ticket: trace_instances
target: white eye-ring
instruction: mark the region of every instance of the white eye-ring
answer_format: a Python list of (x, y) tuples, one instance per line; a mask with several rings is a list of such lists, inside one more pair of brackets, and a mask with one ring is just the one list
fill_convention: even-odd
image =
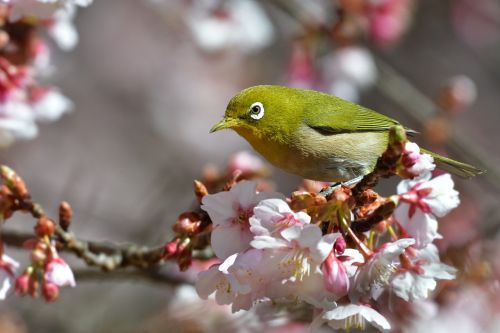
[(264, 107), (262, 103), (260, 102), (255, 102), (250, 106), (249, 113), (250, 117), (256, 120), (257, 120), (261, 119), (264, 115)]

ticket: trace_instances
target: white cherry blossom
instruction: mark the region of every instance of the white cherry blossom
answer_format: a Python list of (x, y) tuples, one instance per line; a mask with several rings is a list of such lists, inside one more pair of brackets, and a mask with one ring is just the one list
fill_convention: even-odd
[(415, 247), (422, 249), (435, 239), (442, 238), (438, 231), (438, 225), (436, 217), (442, 217), (459, 204), (458, 192), (454, 188), (454, 183), (449, 174), (444, 174), (429, 180), (425, 177), (417, 180), (404, 180), (399, 184), (397, 189), (401, 202), (394, 212), (394, 216), (407, 233), (416, 240)]
[(250, 232), (249, 218), (253, 215), (253, 208), (261, 201), (273, 197), (282, 197), (282, 195), (277, 193), (264, 192), (260, 193), (256, 193), (257, 183), (253, 181), (241, 181), (233, 186), (230, 190), (206, 196), (203, 198), (201, 208), (209, 214), (214, 226), (211, 236), (211, 244), (216, 256), (223, 260), (233, 254), (242, 252), (249, 248), (249, 244), (254, 235)]
[(440, 262), (437, 248), (434, 244), (430, 244), (425, 248), (416, 252), (416, 256), (412, 260), (419, 269), (409, 270), (395, 275), (391, 282), (392, 289), (396, 295), (407, 301), (413, 301), (426, 299), (432, 291), (436, 288), (438, 279), (450, 280), (456, 278), (456, 269)]

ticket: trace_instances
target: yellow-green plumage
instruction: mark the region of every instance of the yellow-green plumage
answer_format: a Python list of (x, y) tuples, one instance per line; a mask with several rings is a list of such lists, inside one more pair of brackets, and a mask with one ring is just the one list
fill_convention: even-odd
[[(232, 98), (227, 107), (224, 119), (214, 127), (212, 131), (227, 128), (233, 129), (250, 143), (254, 149), (275, 165), (289, 172), (308, 179), (337, 182), (349, 180), (366, 174), (372, 171), (378, 158), (387, 149), (389, 128), (400, 123), (395, 120), (361, 106), (321, 92), (277, 86), (255, 86), (242, 91)], [(479, 169), (463, 163), (454, 161), (432, 153), (437, 165), (458, 175), (468, 177), (480, 173)]]

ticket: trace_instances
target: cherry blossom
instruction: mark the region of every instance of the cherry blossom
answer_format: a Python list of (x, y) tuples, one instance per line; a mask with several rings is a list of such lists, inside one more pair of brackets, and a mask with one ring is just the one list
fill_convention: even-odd
[(341, 235), (338, 233), (334, 234), (330, 234), (323, 236), (320, 228), (316, 225), (307, 224), (305, 225), (294, 225), (281, 231), (278, 237), (263, 235), (256, 236), (251, 242), (252, 247), (259, 249), (280, 249), (283, 256), (280, 263), (280, 267), (291, 280), (301, 280), (315, 271), (327, 257), (331, 251), (336, 239)]
[(362, 330), (366, 329), (366, 322), (368, 322), (379, 330), (385, 332), (391, 329), (391, 326), (386, 318), (369, 306), (358, 304), (348, 304), (335, 306), (330, 309), (325, 310), (318, 316), (314, 320), (312, 324), (313, 327), (320, 327), (324, 322), (334, 329), (342, 329), (349, 330), (353, 328)]
[(415, 247), (419, 248), (423, 248), (436, 239), (441, 238), (441, 235), (437, 232), (438, 226), (436, 217), (441, 217), (445, 215), (459, 204), (458, 192), (454, 188), (454, 183), (449, 174), (445, 174), (429, 180), (419, 179), (414, 181), (408, 180), (404, 180), (399, 184), (397, 189), (401, 202), (394, 213), (396, 219), (409, 235), (416, 239)]
[(48, 282), (60, 287), (68, 286), (75, 287), (76, 285), (75, 279), (72, 271), (68, 264), (60, 257), (55, 257), (49, 261), (46, 265), (45, 270), (45, 280)]
[(248, 248), (253, 236), (250, 230), (249, 218), (253, 215), (253, 208), (262, 200), (274, 197), (282, 197), (282, 194), (268, 192), (256, 193), (257, 183), (253, 181), (242, 181), (233, 186), (230, 190), (206, 196), (203, 198), (201, 208), (208, 213), (215, 227), (211, 235), (211, 241), (212, 247), (216, 255), (221, 259), (225, 259), (235, 253), (242, 252)]
[(262, 277), (259, 273), (258, 268), (262, 259), (263, 251), (252, 249), (244, 253), (231, 255), (222, 263), (211, 266), (208, 270), (199, 273), (198, 279), (196, 283), (196, 289), (201, 298), (205, 299), (212, 294), (215, 294), (215, 299), (218, 304), (223, 305), (232, 304), (232, 311), (235, 312), (242, 309), (249, 310), (253, 304), (253, 302), (261, 296), (259, 292), (264, 288), (264, 281)]
[(250, 219), (250, 229), (253, 234), (257, 236), (279, 236), (280, 232), (281, 231), (291, 226), (308, 224), (312, 218), (304, 212), (293, 212), (285, 201), (281, 199), (267, 199), (260, 202), (253, 210), (254, 215)]
[(436, 288), (437, 284), (436, 280), (441, 279), (450, 280), (455, 278), (456, 273), (456, 269), (440, 262), (437, 248), (434, 244), (429, 244), (424, 249), (416, 251), (416, 255), (412, 260), (416, 266), (395, 275), (391, 282), (392, 289), (396, 295), (407, 301), (412, 301), (426, 299), (432, 291)]
[(373, 299), (377, 299), (389, 283), (398, 266), (399, 262), (395, 259), (408, 248), (414, 244), (416, 240), (405, 238), (390, 243), (386, 243), (371, 257), (366, 261), (364, 265), (360, 266), (354, 279), (354, 286), (349, 295), (352, 300), (356, 301), (361, 297), (365, 295), (370, 295)]

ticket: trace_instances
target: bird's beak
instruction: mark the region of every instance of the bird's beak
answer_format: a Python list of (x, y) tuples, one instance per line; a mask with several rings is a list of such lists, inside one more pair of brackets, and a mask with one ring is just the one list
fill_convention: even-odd
[(234, 127), (237, 123), (238, 122), (236, 119), (228, 118), (224, 118), (216, 124), (210, 129), (210, 133), (212, 133), (220, 130)]

